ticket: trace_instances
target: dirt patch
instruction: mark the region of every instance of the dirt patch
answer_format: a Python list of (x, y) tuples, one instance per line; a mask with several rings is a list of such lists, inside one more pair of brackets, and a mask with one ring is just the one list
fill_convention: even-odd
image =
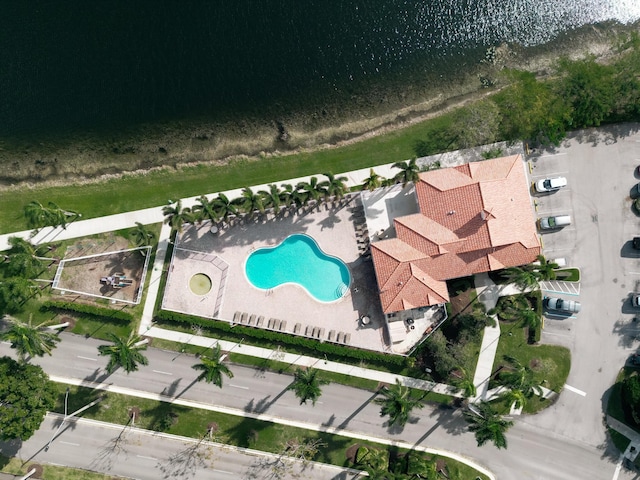
[[(146, 258), (138, 251), (121, 251), (128, 248), (128, 242), (123, 239), (113, 238), (106, 241), (81, 242), (70, 246), (64, 259), (60, 262), (59, 271), (59, 280), (55, 286), (61, 290), (136, 304), (138, 293), (144, 282), (144, 267)], [(117, 279), (113, 284), (106, 279)]]

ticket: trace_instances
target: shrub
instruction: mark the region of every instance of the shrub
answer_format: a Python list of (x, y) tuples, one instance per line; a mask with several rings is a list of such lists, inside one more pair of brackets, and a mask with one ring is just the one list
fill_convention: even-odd
[(313, 352), (367, 361), (387, 366), (392, 365), (405, 366), (406, 362), (405, 357), (351, 348), (329, 343), (323, 343), (316, 340), (263, 329), (239, 325), (232, 326), (227, 322), (160, 310), (156, 315), (155, 321), (162, 324), (180, 324), (195, 325), (203, 328), (215, 335), (218, 332), (224, 332), (239, 337), (250, 337), (257, 340), (265, 340), (307, 349)]
[(640, 377), (637, 375), (633, 375), (623, 380), (622, 384), (621, 395), (622, 404), (626, 414), (631, 417), (631, 418), (636, 425), (640, 425)]
[(42, 303), (42, 309), (58, 311), (70, 311), (108, 319), (121, 321), (125, 322), (129, 322), (133, 320), (133, 315), (128, 312), (121, 310), (116, 310), (104, 307), (72, 302), (58, 301), (49, 300)]

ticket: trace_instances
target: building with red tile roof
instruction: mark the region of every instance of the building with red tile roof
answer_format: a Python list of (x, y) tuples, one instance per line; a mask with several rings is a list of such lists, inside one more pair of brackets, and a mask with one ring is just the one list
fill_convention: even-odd
[(415, 187), (415, 193), (420, 213), (394, 218), (395, 237), (371, 243), (371, 250), (383, 311), (390, 313), (449, 302), (446, 281), (479, 273), (532, 263), (541, 252), (523, 159), (520, 154), (421, 173)]

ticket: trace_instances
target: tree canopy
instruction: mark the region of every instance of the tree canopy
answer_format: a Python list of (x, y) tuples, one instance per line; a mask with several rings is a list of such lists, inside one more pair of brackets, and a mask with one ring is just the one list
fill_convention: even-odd
[(30, 438), (40, 426), (48, 410), (52, 410), (55, 404), (57, 392), (54, 384), (39, 366), (19, 363), (8, 357), (1, 357), (0, 362), (0, 440), (20, 439), (24, 441)]

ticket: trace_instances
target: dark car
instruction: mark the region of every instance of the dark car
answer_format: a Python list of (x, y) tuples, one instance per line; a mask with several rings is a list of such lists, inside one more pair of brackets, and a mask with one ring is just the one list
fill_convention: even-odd
[(640, 250), (640, 237), (634, 237), (632, 243), (633, 248), (637, 250)]
[(629, 363), (632, 365), (640, 366), (640, 354), (636, 353), (635, 352), (629, 359)]

